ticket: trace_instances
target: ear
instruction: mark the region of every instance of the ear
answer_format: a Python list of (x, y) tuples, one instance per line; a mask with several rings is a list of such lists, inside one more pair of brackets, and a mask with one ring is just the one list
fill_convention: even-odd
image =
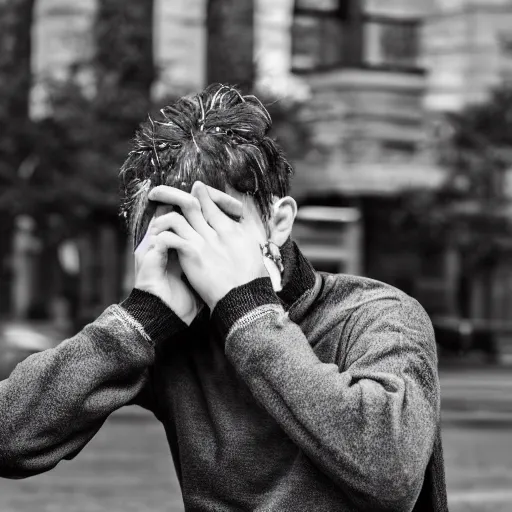
[(287, 196), (276, 201), (273, 205), (271, 218), (269, 222), (270, 233), (269, 239), (278, 246), (281, 247), (291, 234), (292, 229), (297, 212), (297, 203), (292, 197)]

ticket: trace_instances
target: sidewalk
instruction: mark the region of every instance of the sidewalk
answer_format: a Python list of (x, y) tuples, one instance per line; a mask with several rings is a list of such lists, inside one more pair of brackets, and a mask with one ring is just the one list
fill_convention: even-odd
[(488, 426), (508, 428), (512, 425), (512, 367), (508, 365), (487, 366), (483, 365), (459, 365), (455, 367), (442, 367), (439, 372), (440, 376), (442, 404), (442, 414), (443, 422), (454, 423), (470, 423), (476, 426)]

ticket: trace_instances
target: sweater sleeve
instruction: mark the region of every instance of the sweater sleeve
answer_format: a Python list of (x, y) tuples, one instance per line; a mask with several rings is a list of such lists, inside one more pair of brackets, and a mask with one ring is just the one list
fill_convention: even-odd
[(30, 356), (18, 365), (7, 379), (0, 382), (0, 476), (15, 479), (29, 477), (49, 470), (63, 459), (70, 459), (77, 455), (93, 437), (111, 413), (130, 402), (137, 402), (137, 398), (146, 383), (148, 369), (154, 360), (155, 344), (167, 339), (187, 326), (156, 297), (135, 289), (123, 303), (109, 307), (98, 319), (84, 328), (81, 332), (52, 349)]
[[(276, 299), (269, 280), (250, 283), (232, 291), (218, 304), (213, 316), (226, 340), (225, 348), (227, 356), (258, 400), (309, 458), (342, 489), (358, 509), (377, 511), (411, 511), (419, 495), (435, 439), (439, 419), (440, 399), (435, 342), (430, 320), (420, 305), (409, 297), (389, 298), (362, 305), (341, 346), (347, 357), (344, 367), (321, 362), (298, 325), (292, 322)], [(237, 319), (232, 316), (234, 303), (245, 304)]]

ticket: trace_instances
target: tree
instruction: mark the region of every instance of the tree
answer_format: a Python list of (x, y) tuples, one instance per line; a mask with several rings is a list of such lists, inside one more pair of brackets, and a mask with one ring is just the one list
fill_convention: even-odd
[[(54, 253), (60, 242), (68, 238), (75, 238), (81, 249), (81, 268), (78, 316), (84, 321), (90, 320), (101, 308), (119, 299), (125, 241), (125, 233), (118, 214), (118, 170), (127, 154), (130, 142), (140, 121), (146, 117), (151, 105), (150, 93), (155, 74), (153, 58), (153, 2), (134, 0), (99, 0), (93, 27), (94, 50), (92, 60), (73, 63), (66, 80), (46, 83), (49, 93), (50, 115), (34, 123), (33, 151), (37, 157), (35, 168), (30, 169), (30, 185), (20, 194), (14, 194), (12, 204), (19, 204), (37, 220), (47, 248)], [(91, 94), (81, 86), (83, 74), (94, 76), (95, 92)]]
[(120, 137), (125, 139), (133, 136), (134, 129), (149, 112), (151, 87), (155, 78), (155, 69), (153, 53), (153, 0), (142, 1), (134, 0), (100, 0), (94, 29), (95, 41), (95, 54), (93, 63), (97, 86), (97, 95), (95, 101), (95, 111), (99, 121), (105, 121), (115, 127)]
[(464, 316), (469, 316), (469, 305), (467, 301), (475, 275), (483, 276), (486, 282), (487, 304), (491, 304), (490, 296), (494, 278), (493, 274), (502, 247), (512, 243), (512, 224), (510, 216), (511, 199), (506, 190), (506, 173), (512, 169), (512, 89), (509, 84), (504, 84), (491, 92), (488, 102), (467, 106), (462, 112), (446, 114), (437, 139), (439, 162), (447, 169), (447, 178), (443, 187), (435, 192), (415, 192), (405, 199), (403, 223), (415, 230), (423, 241), (443, 240), (451, 245), (459, 254), (458, 312)]
[(245, 93), (250, 92), (253, 87), (255, 75), (254, 54), (254, 0), (208, 0), (207, 7), (207, 82), (212, 83), (216, 82), (236, 85)]
[[(81, 317), (86, 321), (97, 314), (103, 307), (118, 300), (121, 289), (123, 261), (125, 243), (118, 216), (117, 176), (119, 167), (126, 156), (130, 142), (141, 120), (145, 118), (151, 106), (151, 89), (155, 76), (153, 52), (153, 0), (100, 0), (94, 27), (95, 50), (92, 66), (96, 84), (96, 94), (91, 105), (90, 120), (93, 125), (92, 140), (81, 152), (82, 170), (103, 202), (92, 203), (93, 226), (88, 237), (82, 238), (82, 251), (86, 264), (81, 281)], [(109, 191), (106, 196), (101, 190)]]
[[(28, 101), (31, 84), (31, 33), (33, 14), (34, 0), (0, 0), (0, 121), (4, 128), (9, 128), (13, 125), (19, 124), (24, 125), (28, 118)], [(1, 148), (3, 159), (7, 155), (16, 155), (20, 158), (19, 152), (20, 144), (14, 142), (15, 135), (10, 130), (2, 130)]]
[(24, 177), (19, 173), (21, 164), (30, 155), (30, 124), (28, 116), (29, 95), (31, 83), (31, 34), (34, 0), (0, 0), (0, 212), (2, 216), (0, 223), (0, 280), (4, 292), (0, 294), (0, 313), (7, 312), (9, 295), (5, 290), (10, 290), (10, 273), (6, 264), (10, 254), (13, 229), (13, 215), (8, 198), (9, 193)]

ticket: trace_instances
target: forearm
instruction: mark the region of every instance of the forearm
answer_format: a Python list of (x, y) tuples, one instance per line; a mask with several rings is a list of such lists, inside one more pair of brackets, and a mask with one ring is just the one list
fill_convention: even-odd
[(111, 306), (94, 322), (83, 329), (80, 333), (53, 349), (31, 356), (17, 366), (8, 379), (0, 383), (0, 475), (9, 478), (22, 478), (46, 471), (55, 466), (61, 459), (74, 457), (93, 436), (112, 412), (133, 400), (144, 385), (148, 369), (154, 358), (154, 344), (168, 334), (163, 330), (177, 328), (171, 317), (152, 319), (151, 313), (132, 297), (125, 302), (125, 306)]
[[(374, 510), (406, 510), (419, 493), (435, 436), (437, 417), (435, 390), (430, 383), (418, 383), (418, 375), (433, 372), (418, 360), (408, 360), (409, 368), (401, 367), (392, 346), (382, 348), (376, 360), (354, 365), (341, 373), (337, 364), (324, 364), (317, 357), (299, 327), (288, 319), (279, 305), (275, 303), (255, 309), (234, 325), (226, 340), (226, 354), (250, 388), (255, 397), (279, 423), (295, 443), (358, 504), (369, 506)], [(432, 395), (426, 397), (427, 389), (432, 389)]]

